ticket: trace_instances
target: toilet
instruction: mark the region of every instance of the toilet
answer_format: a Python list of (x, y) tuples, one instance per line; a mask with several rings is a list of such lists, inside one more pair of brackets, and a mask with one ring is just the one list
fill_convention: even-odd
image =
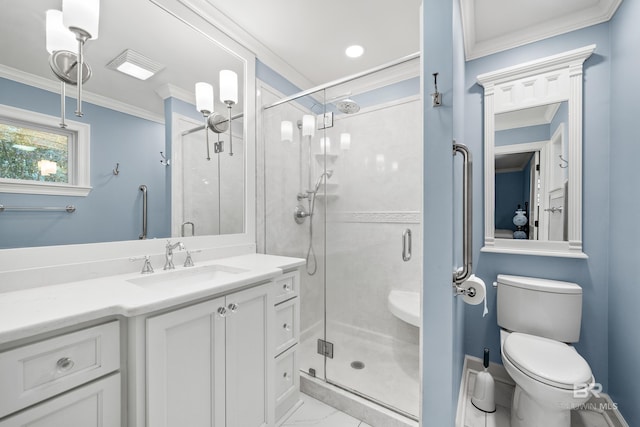
[(582, 288), (574, 283), (519, 276), (497, 275), (497, 322), (500, 327), (501, 353), (504, 367), (516, 384), (511, 409), (511, 427), (571, 427), (570, 411), (590, 399), (595, 380), (588, 364), (570, 344), (579, 341), (582, 309)]

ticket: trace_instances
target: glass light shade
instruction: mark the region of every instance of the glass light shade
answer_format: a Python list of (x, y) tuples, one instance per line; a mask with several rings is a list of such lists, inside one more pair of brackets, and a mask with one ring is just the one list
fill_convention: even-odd
[(312, 115), (304, 115), (303, 117), (302, 132), (303, 136), (314, 136), (315, 130), (315, 117)]
[(214, 111), (214, 92), (213, 87), (211, 84), (204, 82), (198, 82), (195, 84), (196, 106), (197, 110), (204, 113), (205, 112), (210, 113)]
[(57, 173), (57, 166), (56, 162), (51, 161), (47, 160), (41, 160), (37, 162), (37, 165), (41, 175), (44, 176), (52, 175)]
[(293, 125), (291, 121), (282, 121), (281, 124), (281, 140), (284, 142), (292, 142), (293, 138)]
[(98, 39), (100, 0), (63, 0), (62, 5), (64, 26), (68, 28), (78, 28), (89, 34), (90, 39)]
[(321, 151), (326, 153), (330, 153), (331, 149), (331, 142), (329, 137), (324, 137), (320, 139), (320, 147)]
[(233, 71), (229, 70), (221, 70), (219, 74), (220, 88), (220, 101), (224, 103), (230, 103), (234, 104), (238, 102), (238, 78), (237, 74)]
[(77, 50), (77, 42), (74, 34), (65, 27), (63, 23), (63, 15), (62, 11), (52, 9), (46, 11), (46, 49), (51, 55), (53, 52), (63, 50), (75, 53)]
[(340, 146), (341, 150), (345, 150), (345, 151), (350, 149), (351, 139), (351, 137), (349, 133), (341, 133), (340, 136)]

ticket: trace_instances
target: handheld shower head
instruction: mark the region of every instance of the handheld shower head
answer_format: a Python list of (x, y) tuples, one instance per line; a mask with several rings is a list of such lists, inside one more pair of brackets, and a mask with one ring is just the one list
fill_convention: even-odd
[(333, 174), (333, 170), (329, 169), (328, 169), (322, 173), (317, 180), (314, 189), (313, 193), (316, 194), (318, 191), (321, 184), (322, 184), (323, 178), (329, 179), (331, 178)]

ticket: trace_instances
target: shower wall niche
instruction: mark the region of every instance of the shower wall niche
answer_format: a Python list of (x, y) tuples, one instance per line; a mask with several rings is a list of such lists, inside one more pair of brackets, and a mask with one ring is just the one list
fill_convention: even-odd
[[(267, 253), (307, 258), (307, 269), (301, 272), (301, 321), (300, 370), (305, 373), (378, 403), (416, 420), (419, 408), (419, 329), (395, 317), (388, 308), (388, 295), (393, 290), (411, 291), (418, 309), (421, 290), (422, 180), (421, 107), (418, 78), (406, 74), (413, 66), (418, 76), (418, 62), (407, 64), (313, 93), (270, 107), (283, 96), (265, 85), (261, 89), (263, 110), (258, 151), (259, 200), (258, 225), (258, 249)], [(413, 236), (411, 260), (403, 261), (402, 235), (408, 228)], [(294, 208), (300, 204), (308, 215), (300, 225), (294, 220)], [(333, 345), (333, 355), (318, 354), (319, 340)], [(315, 118), (313, 136), (301, 124), (305, 115)], [(292, 138), (288, 138), (284, 122), (292, 123)]]

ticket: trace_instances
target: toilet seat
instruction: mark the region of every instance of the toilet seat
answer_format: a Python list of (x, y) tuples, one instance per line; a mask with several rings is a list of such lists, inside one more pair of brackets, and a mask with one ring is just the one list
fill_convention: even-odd
[(587, 362), (577, 352), (574, 348), (558, 341), (536, 336), (514, 332), (507, 337), (503, 346), (503, 353), (515, 367), (528, 376), (545, 384), (558, 388), (570, 390), (591, 382), (593, 378), (591, 370)]

